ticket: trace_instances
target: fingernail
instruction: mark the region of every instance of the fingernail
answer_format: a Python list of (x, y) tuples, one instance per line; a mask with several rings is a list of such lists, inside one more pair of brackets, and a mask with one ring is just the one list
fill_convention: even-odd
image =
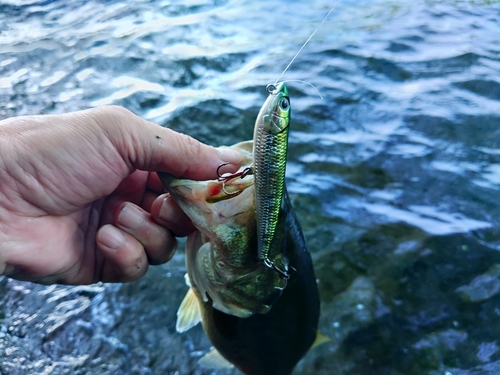
[(158, 216), (158, 218), (164, 221), (169, 222), (174, 222), (176, 221), (173, 214), (172, 213), (171, 204), (170, 206), (169, 201), (171, 198), (167, 196), (163, 199), (162, 200)]
[(119, 214), (117, 219), (117, 223), (129, 229), (135, 230), (140, 228), (144, 224), (145, 218), (143, 212), (138, 209), (135, 205), (127, 203), (123, 206)]
[(99, 233), (99, 239), (102, 244), (111, 249), (116, 249), (122, 246), (125, 241), (125, 237), (119, 229), (111, 225), (106, 225)]
[(219, 157), (222, 161), (227, 162), (231, 164), (239, 165), (243, 161), (244, 155), (240, 152), (231, 149), (227, 147), (219, 147), (218, 149)]

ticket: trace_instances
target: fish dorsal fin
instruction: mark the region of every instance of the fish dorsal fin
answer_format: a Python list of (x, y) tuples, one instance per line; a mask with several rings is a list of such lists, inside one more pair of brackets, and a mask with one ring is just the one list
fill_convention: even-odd
[(311, 349), (328, 342), (331, 341), (331, 338), (325, 335), (318, 330), (317, 330), (316, 334), (316, 338), (311, 347)]
[(177, 316), (176, 328), (177, 332), (182, 333), (190, 329), (196, 325), (201, 321), (201, 312), (198, 299), (195, 294), (192, 288), (190, 288), (187, 293), (178, 309)]
[(208, 369), (232, 369), (234, 366), (227, 360), (213, 347), (212, 347), (209, 352), (202, 357), (199, 361), (200, 365)]

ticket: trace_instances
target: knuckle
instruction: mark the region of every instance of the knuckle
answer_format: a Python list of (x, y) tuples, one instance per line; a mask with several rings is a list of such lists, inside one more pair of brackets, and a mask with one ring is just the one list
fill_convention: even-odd
[(179, 143), (179, 147), (181, 152), (184, 156), (189, 162), (182, 163), (183, 169), (182, 174), (188, 174), (192, 171), (193, 167), (196, 168), (197, 164), (192, 161), (198, 161), (202, 156), (202, 144), (198, 141), (190, 136), (184, 134), (180, 134)]

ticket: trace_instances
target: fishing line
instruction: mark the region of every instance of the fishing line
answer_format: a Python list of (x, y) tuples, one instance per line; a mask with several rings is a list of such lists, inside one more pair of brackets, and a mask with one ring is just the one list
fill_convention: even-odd
[(276, 85), (286, 72), (293, 63), (298, 56), (313, 37), (322, 25), (327, 19), (336, 7), (339, 4), (340, 0), (337, 0), (336, 2), (317, 27), (310, 36), (305, 42), (295, 55), (275, 82), (274, 85)]
[(299, 82), (304, 83), (310, 86), (315, 90), (319, 97), (323, 100), (323, 97), (317, 88), (311, 83), (303, 80), (298, 80), (299, 79), (295, 80), (288, 80), (282, 81), (283, 83), (292, 82)]

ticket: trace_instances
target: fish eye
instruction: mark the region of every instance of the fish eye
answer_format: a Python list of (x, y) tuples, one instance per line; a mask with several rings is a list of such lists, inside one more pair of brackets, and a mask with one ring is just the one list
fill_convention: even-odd
[(288, 98), (284, 97), (286, 98), (282, 98), (279, 103), (280, 108), (285, 111), (289, 109), (290, 105)]

